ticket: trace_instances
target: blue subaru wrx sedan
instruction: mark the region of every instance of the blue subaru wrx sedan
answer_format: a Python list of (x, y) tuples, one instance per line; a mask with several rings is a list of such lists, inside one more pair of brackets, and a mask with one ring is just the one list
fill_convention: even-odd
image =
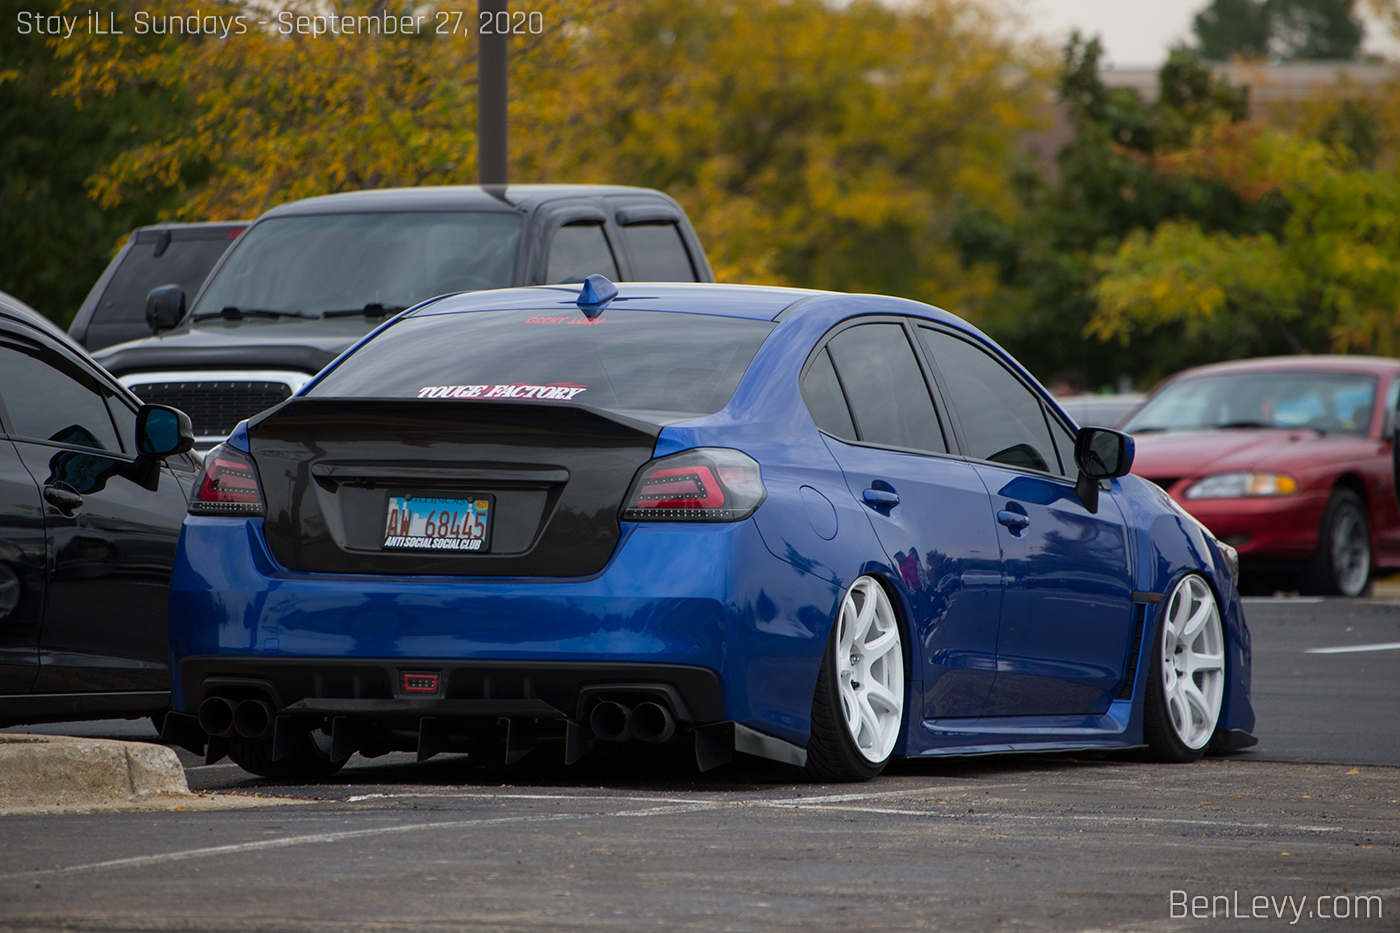
[(703, 770), (743, 752), (802, 767), (815, 780), (866, 780), (893, 757), (1138, 747), (1157, 760), (1184, 761), (1253, 744), (1249, 636), (1235, 584), (1235, 555), (1152, 484), (1130, 475), (1132, 439), (1108, 429), (1077, 429), (1026, 370), (957, 316), (896, 298), (742, 286), (621, 284), (594, 276), (582, 285), (462, 293), (422, 304), (379, 327), (291, 399), (245, 423), (208, 456), (182, 534), (170, 601), (175, 710), (166, 721), (167, 738), (262, 775), (303, 780), (330, 775), (353, 754), (462, 752), (495, 764), (550, 746), (570, 763), (604, 743), (690, 743)]

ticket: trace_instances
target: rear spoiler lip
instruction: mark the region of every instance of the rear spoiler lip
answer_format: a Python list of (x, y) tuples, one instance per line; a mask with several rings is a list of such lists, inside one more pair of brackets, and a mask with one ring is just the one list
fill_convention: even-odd
[(591, 406), (569, 403), (542, 404), (536, 401), (496, 399), (490, 400), (434, 399), (362, 397), (309, 398), (297, 394), (246, 421), (246, 436), (255, 436), (262, 425), (281, 416), (349, 411), (365, 413), (388, 410), (402, 411), (406, 409), (429, 412), (433, 405), (448, 410), (524, 415), (530, 412), (545, 414), (552, 420), (573, 413), (576, 420), (579, 413), (629, 429), (656, 439), (669, 422), (642, 420)]

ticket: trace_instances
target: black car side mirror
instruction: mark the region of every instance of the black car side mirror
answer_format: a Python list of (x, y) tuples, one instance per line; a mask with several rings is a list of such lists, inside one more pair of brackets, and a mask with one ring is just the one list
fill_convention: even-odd
[(1075, 443), (1075, 460), (1080, 471), (1076, 486), (1076, 492), (1084, 506), (1090, 513), (1097, 513), (1099, 481), (1129, 474), (1135, 456), (1135, 443), (1129, 435), (1108, 428), (1086, 427), (1079, 430)]
[(138, 411), (136, 421), (136, 433), (137, 453), (140, 458), (160, 460), (192, 449), (195, 441), (191, 419), (184, 412), (169, 406), (145, 404)]
[(152, 332), (156, 333), (176, 327), (184, 317), (186, 309), (186, 298), (183, 289), (176, 283), (153, 288), (148, 294), (146, 302), (146, 321)]

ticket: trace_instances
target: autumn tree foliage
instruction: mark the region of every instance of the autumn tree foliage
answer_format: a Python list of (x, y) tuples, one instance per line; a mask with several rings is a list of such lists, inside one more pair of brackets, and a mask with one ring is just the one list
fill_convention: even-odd
[[(811, 0), (626, 0), (551, 0), (541, 5), (544, 30), (511, 39), (511, 175), (515, 182), (608, 182), (659, 187), (679, 198), (695, 220), (720, 279), (894, 292), (956, 307), (976, 305), (990, 281), (963, 266), (945, 236), (956, 204), (975, 203), (994, 213), (1015, 210), (1008, 179), (1019, 158), (1018, 135), (1041, 119), (1045, 73), (1039, 50), (1016, 43), (990, 8), (970, 0), (832, 4)], [(85, 102), (141, 85), (177, 92), (188, 102), (189, 118), (169, 133), (130, 147), (97, 171), (92, 190), (109, 207), (153, 191), (178, 190), (180, 220), (250, 216), (292, 198), (369, 187), (475, 182), (475, 35), (436, 35), (440, 20), (431, 13), (420, 34), (286, 35), (259, 25), (225, 38), (189, 35), (92, 37), (68, 45), (66, 94)], [(201, 9), (194, 0), (116, 0), (117, 10), (179, 16)], [(383, 3), (348, 3), (335, 9), (342, 14), (384, 12)]]
[[(1191, 144), (1160, 165), (1165, 173), (1223, 180), (1248, 204), (1279, 198), (1287, 207), (1277, 230), (1241, 234), (1207, 229), (1187, 218), (1166, 220), (1152, 231), (1134, 231), (1104, 265), (1104, 276), (1096, 285), (1097, 310), (1088, 330), (1101, 339), (1148, 335), (1164, 326), (1183, 324), (1189, 332), (1237, 333), (1242, 330), (1281, 335), (1292, 352), (1363, 351), (1395, 356), (1400, 349), (1400, 179), (1393, 170), (1365, 167), (1344, 147), (1267, 126), (1230, 127), (1205, 128)], [(1238, 355), (1228, 341), (1221, 341), (1221, 356)]]

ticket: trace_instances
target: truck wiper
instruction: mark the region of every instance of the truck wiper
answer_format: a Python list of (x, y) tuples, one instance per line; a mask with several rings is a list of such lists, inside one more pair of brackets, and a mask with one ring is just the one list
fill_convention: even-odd
[(400, 312), (406, 310), (406, 306), (386, 306), (377, 302), (372, 302), (360, 308), (328, 310), (319, 315), (324, 318), (358, 316), (362, 315), (366, 317), (381, 317)]
[(208, 312), (195, 315), (190, 320), (201, 320), (215, 318), (221, 318), (229, 320), (239, 320), (246, 317), (262, 317), (281, 318), (285, 317), (300, 318), (315, 317), (298, 311), (291, 311), (268, 309), (241, 308), (233, 306), (228, 306), (216, 312)]

